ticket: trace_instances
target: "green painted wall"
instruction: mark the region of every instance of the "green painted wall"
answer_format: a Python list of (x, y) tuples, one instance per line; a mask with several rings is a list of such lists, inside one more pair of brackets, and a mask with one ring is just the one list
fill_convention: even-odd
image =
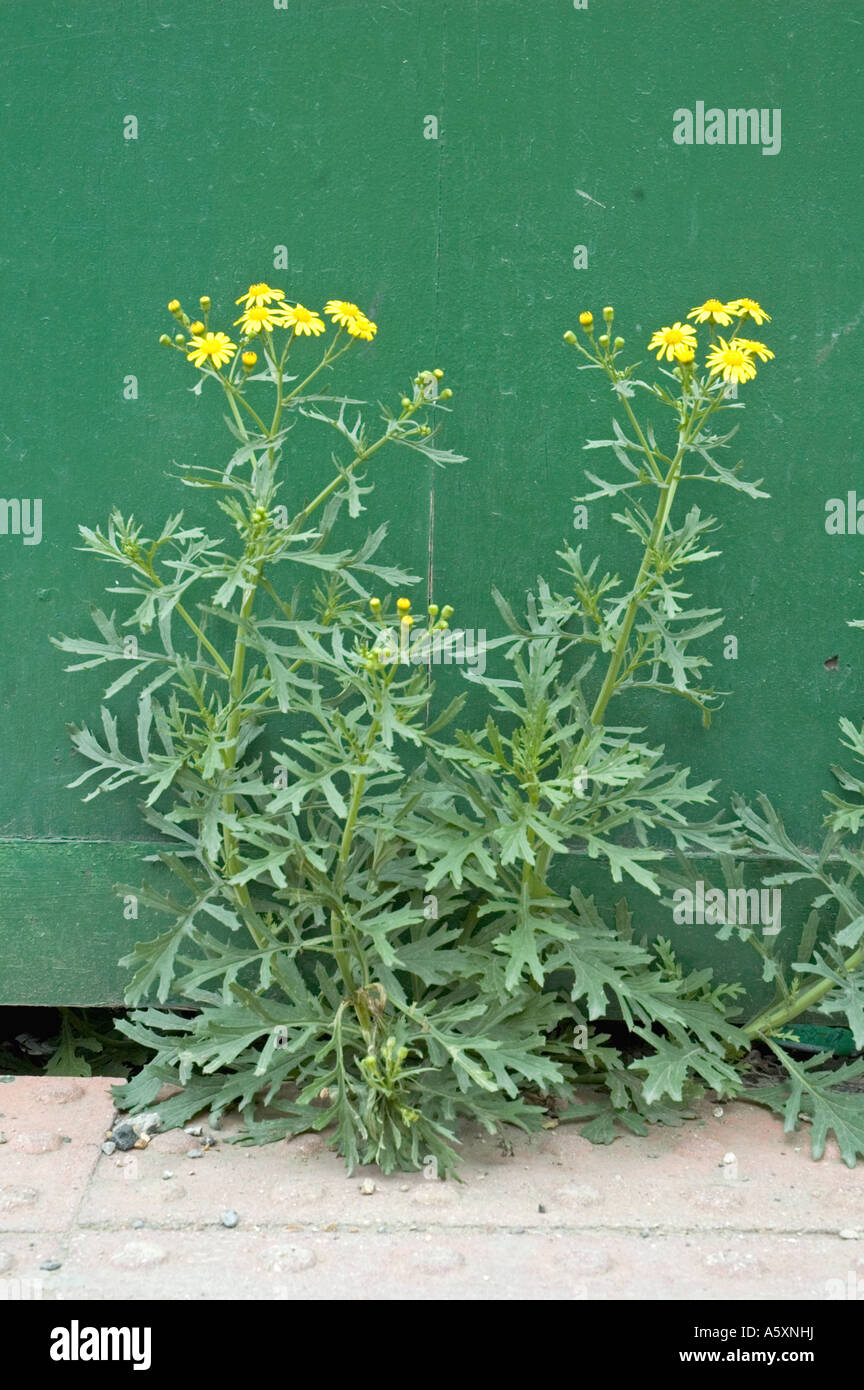
[[(75, 551), (77, 522), (101, 523), (114, 503), (155, 520), (178, 503), (171, 462), (200, 460), (225, 447), (219, 409), (192, 394), (177, 358), (157, 345), (167, 299), (209, 293), (223, 309), (251, 279), (269, 278), (310, 305), (343, 294), (365, 305), (381, 325), (375, 345), (355, 359), (357, 395), (400, 394), (408, 371), (441, 364), (458, 396), (447, 442), (471, 461), (435, 477), (397, 452), (382, 459), (370, 520), (392, 513), (391, 558), (434, 572), (436, 598), (456, 604), (461, 623), (494, 630), (491, 583), (517, 600), (553, 562), (582, 484), (582, 440), (608, 432), (608, 399), (560, 341), (581, 307), (614, 303), (624, 336), (636, 343), (707, 296), (751, 295), (770, 308), (776, 361), (760, 375), (740, 436), (750, 475), (766, 477), (770, 503), (722, 495), (724, 558), (698, 576), (706, 602), (721, 594), (728, 621), (708, 643), (719, 685), (735, 692), (707, 734), (683, 706), (668, 704), (655, 727), (701, 775), (722, 778), (722, 792), (770, 793), (803, 843), (815, 839), (839, 715), (864, 714), (864, 637), (844, 625), (864, 613), (862, 538), (825, 534), (825, 500), (864, 487), (858, 448), (864, 307), (858, 271), (862, 200), (861, 6), (851, 0), (728, 0), (722, 8), (672, 0), (386, 0), (61, 0), (5, 0), (0, 9), (3, 121), (0, 245), (5, 282), (1, 444), (3, 497), (42, 499), (42, 542), (1, 533), (0, 1003), (112, 1003), (121, 997), (117, 957), (154, 924), (125, 921), (111, 883), (139, 878), (141, 829), (132, 794), (84, 804), (64, 786), (76, 772), (64, 724), (93, 714), (99, 680), (65, 674), (48, 634), (87, 631), (87, 605), (111, 573)], [(675, 145), (673, 111), (697, 104), (782, 110), (782, 148)], [(585, 540), (622, 565), (631, 553), (599, 504)], [(326, 463), (320, 452), (297, 465), (297, 495), (310, 493)], [(692, 933), (685, 947), (692, 959), (719, 959), (713, 939)], [(722, 660), (723, 634), (739, 636), (739, 660)], [(272, 270), (277, 245), (288, 246), (290, 272)], [(574, 246), (588, 247), (588, 269), (573, 268)], [(123, 398), (128, 375), (138, 378), (138, 399)], [(439, 138), (424, 138), (433, 114)]]

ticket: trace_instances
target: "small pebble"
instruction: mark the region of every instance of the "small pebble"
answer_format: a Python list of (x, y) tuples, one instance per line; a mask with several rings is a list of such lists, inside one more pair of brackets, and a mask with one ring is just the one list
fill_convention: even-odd
[(112, 1140), (105, 1140), (101, 1146), (101, 1150), (104, 1154), (109, 1155), (113, 1154), (117, 1146)]
[(539, 1213), (545, 1214), (547, 1209), (543, 1204), (539, 1204), (537, 1209)]
[(47, 1271), (56, 1271), (62, 1267), (62, 1262), (55, 1260), (48, 1260), (40, 1263), (40, 1269)]
[(139, 1137), (150, 1136), (161, 1129), (161, 1119), (158, 1112), (144, 1112), (130, 1119), (130, 1125)]
[(199, 1148), (192, 1148), (187, 1151), (186, 1156), (189, 1159), (200, 1159), (203, 1155), (203, 1150)]
[(222, 1225), (227, 1228), (233, 1228), (237, 1226), (239, 1222), (239, 1215), (235, 1210), (231, 1209), (223, 1212), (221, 1218)]
[(140, 1229), (144, 1227), (146, 1223), (143, 1219), (139, 1218), (134, 1220), (131, 1224), (134, 1229)]
[(131, 1124), (125, 1123), (115, 1127), (111, 1135), (111, 1139), (114, 1143), (116, 1148), (122, 1151), (126, 1151), (132, 1149), (138, 1139), (138, 1134)]
[(173, 1178), (174, 1174), (173, 1170), (164, 1170), (162, 1174), (163, 1180), (169, 1180)]
[(376, 1185), (373, 1180), (367, 1178), (362, 1182), (360, 1190), (362, 1195), (371, 1195), (375, 1193), (376, 1189)]
[(200, 1137), (203, 1133), (203, 1126), (199, 1125), (193, 1125), (185, 1128), (184, 1132), (188, 1135), (194, 1137)]
[(729, 1152), (724, 1155), (722, 1162), (723, 1165), (731, 1165), (737, 1162), (735, 1153)]
[(0, 1132), (0, 1144), (4, 1144), (8, 1142), (5, 1133)]
[(715, 1118), (722, 1118), (724, 1115), (724, 1111), (723, 1107), (718, 1106), (713, 1110), (713, 1114)]
[(838, 1233), (840, 1238), (846, 1240), (857, 1240), (861, 1238), (861, 1232), (852, 1228), (843, 1228)]

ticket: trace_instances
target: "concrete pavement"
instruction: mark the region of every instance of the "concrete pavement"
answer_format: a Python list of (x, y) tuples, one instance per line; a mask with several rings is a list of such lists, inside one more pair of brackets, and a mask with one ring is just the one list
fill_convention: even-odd
[(443, 1183), (422, 1173), (384, 1176), (369, 1168), (347, 1178), (341, 1161), (316, 1134), (256, 1149), (222, 1142), (237, 1124), (226, 1120), (213, 1149), (183, 1131), (159, 1133), (145, 1149), (104, 1154), (100, 1147), (114, 1115), (109, 1079), (16, 1077), (0, 1086), (0, 1298), (204, 1300), (208, 1299), (661, 1300), (864, 1300), (864, 1169), (847, 1170), (831, 1144), (822, 1162), (811, 1161), (807, 1131), (787, 1136), (776, 1118), (750, 1105), (698, 1106), (696, 1120), (596, 1148), (566, 1124), (530, 1137), (511, 1131), (505, 1144), (478, 1132), (466, 1132), (464, 1181)]

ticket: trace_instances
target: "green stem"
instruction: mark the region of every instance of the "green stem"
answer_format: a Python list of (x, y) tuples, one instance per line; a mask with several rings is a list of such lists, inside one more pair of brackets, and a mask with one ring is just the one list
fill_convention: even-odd
[(327, 366), (336, 360), (351, 348), (355, 340), (353, 338), (337, 352), (333, 350), (341, 335), (342, 329), (340, 328), (331, 345), (325, 352), (321, 360), (311, 373), (296, 386), (284, 399), (286, 403), (292, 400), (301, 393), (310, 382)]
[[(207, 651), (212, 655), (225, 676), (230, 676), (230, 669), (219, 652), (209, 640), (183, 605), (177, 602), (174, 609), (187, 624)], [(160, 589), (165, 587), (163, 583), (152, 567), (152, 562), (148, 567), (144, 567), (144, 571), (149, 579)]]
[[(697, 419), (698, 407), (694, 407), (689, 419), (680, 429), (677, 449), (665, 478), (662, 482), (653, 524), (614, 649), (610, 657), (605, 677), (591, 713), (590, 722), (594, 729), (601, 724), (608, 704), (617, 686), (619, 671), (626, 652), (637, 613), (652, 585), (651, 572), (657, 549), (664, 535), (680, 480), (681, 466), (686, 451), (694, 435), (698, 433), (712, 412), (721, 402), (723, 396), (717, 395)], [(653, 464), (654, 457), (639, 429), (640, 438)], [(587, 732), (581, 742), (577, 757), (581, 754), (588, 741)], [(635, 421), (635, 417), (625, 397), (625, 404), (631, 417)]]
[[(779, 1006), (773, 1006), (760, 1014), (742, 1030), (751, 1038), (761, 1034), (772, 1034), (812, 1007), (835, 986), (835, 981), (818, 977), (815, 982), (792, 999)], [(844, 973), (849, 974), (856, 969), (864, 960), (864, 942), (848, 959), (843, 966)]]
[(367, 460), (392, 438), (392, 433), (388, 432), (383, 435), (371, 446), (357, 454), (350, 464), (346, 466), (344, 473), (337, 474), (325, 488), (306, 506), (295, 516), (292, 526), (298, 525), (323, 503), (344, 480), (345, 475), (352, 473), (357, 466)]

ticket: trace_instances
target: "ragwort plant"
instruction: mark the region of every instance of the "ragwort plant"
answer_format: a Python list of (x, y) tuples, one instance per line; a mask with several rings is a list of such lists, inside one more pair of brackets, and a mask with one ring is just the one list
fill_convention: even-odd
[[(566, 1114), (589, 1121), (583, 1133), (602, 1143), (615, 1137), (617, 1120), (640, 1134), (651, 1120), (678, 1121), (676, 1109), (707, 1089), (729, 1095), (742, 1087), (735, 1059), (749, 1048), (749, 1039), (734, 1020), (740, 984), (712, 984), (709, 969), (684, 975), (666, 942), (651, 946), (633, 939), (629, 910), (623, 900), (610, 923), (579, 885), (578, 856), (604, 861), (615, 884), (628, 877), (659, 896), (669, 853), (733, 856), (739, 836), (736, 822), (708, 815), (714, 783), (692, 784), (688, 770), (665, 761), (664, 750), (642, 739), (643, 730), (610, 722), (611, 703), (637, 690), (682, 698), (700, 710), (706, 725), (719, 696), (703, 679), (708, 662), (694, 645), (723, 621), (719, 610), (693, 606), (686, 586), (688, 569), (717, 555), (708, 538), (718, 523), (693, 503), (675, 523), (672, 508), (685, 488), (720, 484), (759, 499), (768, 495), (720, 460), (736, 429), (718, 433), (719, 416), (743, 408), (732, 389), (756, 377), (755, 358), (773, 358), (767, 345), (741, 336), (746, 321), (768, 318), (755, 301), (742, 299), (725, 304), (711, 299), (687, 316), (708, 325), (709, 340), (704, 369), (696, 364), (697, 332), (680, 321), (655, 333), (648, 346), (671, 366), (649, 382), (621, 363), (625, 340), (613, 335), (614, 310), (604, 309), (604, 331), (597, 334), (591, 312), (580, 315), (584, 339), (569, 331), (564, 338), (586, 359), (582, 370), (604, 372), (626, 421), (613, 420), (613, 438), (588, 442), (587, 449), (610, 448), (624, 471), (615, 482), (586, 473), (595, 490), (576, 500), (625, 499), (614, 519), (639, 541), (642, 559), (629, 587), (568, 545), (559, 555), (569, 587), (561, 593), (542, 578), (522, 620), (498, 593), (498, 608), (512, 635), (513, 678), (475, 674), (494, 708), (483, 727), (458, 735), (434, 769), (450, 798), (425, 797), (411, 819), (416, 852), (431, 862), (430, 888), (450, 879), (475, 897), (472, 948), (490, 961), (486, 987), (508, 990), (566, 980), (569, 1026), (549, 1047), (568, 1079), (606, 1089)], [(641, 1056), (627, 1059), (594, 1024), (616, 1013), (641, 1040)], [(669, 421), (670, 444), (658, 439), (652, 418), (640, 420), (640, 400)], [(570, 1022), (580, 1029), (575, 1050)]]
[[(625, 475), (614, 482), (587, 473), (596, 490), (576, 501), (627, 498), (614, 519), (641, 543), (641, 561), (629, 588), (568, 546), (559, 554), (570, 592), (559, 592), (541, 579), (523, 620), (496, 594), (512, 643), (513, 679), (474, 674), (494, 706), (483, 728), (458, 734), (434, 768), (450, 798), (425, 797), (412, 818), (416, 852), (431, 863), (430, 887), (449, 877), (473, 896), (472, 948), (501, 963), (504, 988), (561, 988), (570, 1005), (567, 1027), (548, 1043), (567, 1080), (590, 1087), (590, 1098), (559, 1113), (585, 1122), (583, 1135), (609, 1143), (621, 1127), (643, 1134), (649, 1122), (681, 1123), (682, 1109), (709, 1089), (719, 1098), (741, 1097), (782, 1113), (787, 1131), (809, 1119), (814, 1157), (821, 1157), (830, 1131), (850, 1167), (864, 1150), (864, 1097), (859, 1093), (864, 1061), (826, 1068), (827, 1053), (802, 1063), (783, 1044), (796, 1041), (793, 1021), (813, 1009), (848, 1024), (856, 1047), (864, 1046), (864, 854), (847, 839), (864, 822), (864, 809), (832, 795), (827, 838), (817, 855), (796, 848), (767, 799), (760, 814), (736, 797), (734, 818), (694, 819), (712, 801), (713, 783), (691, 785), (688, 770), (666, 762), (663, 749), (643, 740), (644, 730), (611, 724), (608, 709), (618, 697), (642, 690), (682, 698), (698, 708), (706, 725), (720, 695), (703, 681), (708, 662), (693, 645), (723, 621), (719, 610), (691, 606), (686, 567), (714, 558), (708, 537), (718, 523), (693, 504), (673, 523), (673, 506), (684, 487), (720, 485), (760, 498), (768, 495), (720, 460), (736, 430), (717, 431), (720, 414), (743, 407), (736, 394), (774, 354), (763, 342), (741, 336), (748, 319), (760, 327), (769, 317), (756, 301), (743, 297), (726, 303), (710, 299), (686, 316), (708, 326), (705, 368), (696, 366), (697, 332), (679, 321), (654, 333), (648, 347), (673, 366), (652, 383), (619, 364), (625, 340), (613, 336), (614, 312), (604, 309), (605, 331), (595, 336), (593, 314), (580, 315), (584, 341), (569, 331), (564, 338), (587, 360), (584, 369), (604, 372), (626, 419), (613, 421), (613, 437), (585, 447), (612, 449)], [(721, 942), (735, 934), (758, 952), (775, 1001), (747, 1019), (740, 982), (715, 981), (708, 968), (685, 973), (666, 941), (635, 940), (627, 901), (621, 900), (610, 922), (579, 886), (578, 857), (605, 860), (614, 883), (628, 876), (659, 897), (670, 888), (690, 888), (713, 860), (738, 901), (748, 901), (747, 865), (767, 855), (793, 867), (763, 880), (768, 888), (810, 880), (815, 890), (792, 965), (785, 964), (776, 941), (742, 917), (715, 915)], [(747, 1086), (752, 1046), (763, 1042), (780, 1060), (786, 1077), (775, 1086)], [(641, 1045), (624, 1053), (599, 1029), (610, 1014), (624, 1020)], [(639, 408), (640, 401), (671, 417), (668, 446)], [(846, 744), (864, 761), (864, 735), (845, 720)], [(844, 789), (864, 797), (864, 782), (841, 769), (833, 769)], [(463, 832), (458, 850), (451, 844), (454, 829)]]
[[(453, 1168), (456, 1122), (466, 1115), (494, 1131), (504, 1121), (536, 1129), (543, 1112), (521, 1095), (526, 1086), (555, 1087), (561, 1069), (543, 1055), (546, 1034), (562, 1013), (554, 998), (526, 988), (491, 994), (483, 989), (483, 964), (453, 943), (462, 933), (445, 924), (466, 906), (455, 886), (439, 890), (436, 921), (425, 903), (427, 873), (401, 835), (400, 822), (423, 792), (414, 765), (459, 703), (431, 718), (425, 647), (448, 642), (450, 606), (431, 605), (422, 631), (407, 597), (383, 601), (368, 588), (407, 587), (416, 577), (376, 561), (385, 526), (352, 547), (334, 549), (331, 536), (341, 511), (356, 519), (372, 486), (365, 466), (386, 446), (408, 447), (439, 466), (462, 458), (437, 446), (433, 421), (453, 393), (439, 388), (440, 370), (420, 372), (396, 413), (383, 408), (383, 429), (371, 434), (361, 402), (319, 389), (323, 373), (377, 328), (354, 304), (332, 299), (320, 316), (263, 283), (240, 296), (239, 343), (208, 326), (209, 298), (202, 298), (203, 320), (192, 322), (176, 300), (169, 305), (181, 331), (161, 341), (187, 357), (226, 396), (236, 446), (224, 469), (192, 468), (181, 476), (186, 487), (209, 490), (229, 524), (227, 542), (173, 514), (159, 531), (115, 510), (105, 530), (80, 528), (87, 550), (128, 575), (125, 618), (93, 609), (100, 641), (62, 638), (59, 647), (83, 659), (70, 669), (119, 664), (122, 672), (106, 689), (101, 731), (72, 729), (74, 748), (93, 764), (73, 785), (97, 778), (91, 797), (135, 782), (147, 792), (142, 814), (168, 844), (154, 856), (173, 874), (174, 886), (119, 887), (168, 920), (165, 931), (134, 948), (127, 1003), (144, 1006), (119, 1026), (154, 1056), (117, 1098), (125, 1108), (147, 1105), (167, 1081), (185, 1089), (161, 1107), (163, 1123), (176, 1125), (207, 1106), (213, 1118), (238, 1105), (254, 1140), (334, 1126), (334, 1144), (349, 1162), (414, 1167), (433, 1159), (444, 1175)], [(331, 454), (331, 478), (311, 500), (302, 500), (285, 458), (291, 431), (300, 416), (321, 424), (345, 452)], [(110, 701), (133, 682), (139, 684), (137, 728), (122, 740)], [(324, 350), (314, 365), (302, 355), (315, 338)], [(274, 741), (275, 776), (261, 738), (267, 730)], [(412, 659), (400, 659), (410, 634)]]
[[(472, 674), (490, 713), (478, 728), (452, 731), (462, 700), (438, 711), (425, 663), (433, 643), (450, 642), (450, 608), (431, 605), (421, 628), (403, 595), (393, 605), (368, 589), (405, 588), (415, 577), (375, 562), (383, 528), (354, 548), (332, 549), (331, 534), (343, 508), (355, 521), (364, 508), (361, 466), (386, 444), (409, 446), (439, 464), (460, 460), (437, 446), (430, 421), (448, 399), (436, 373), (422, 372), (371, 443), (360, 402), (308, 387), (373, 327), (354, 304), (327, 303), (336, 332), (313, 369), (287, 376), (288, 354), (326, 331), (323, 317), (285, 302), (283, 292), (258, 284), (245, 295), (239, 346), (170, 305), (184, 330), (173, 343), (226, 392), (237, 446), (224, 470), (190, 470), (183, 483), (212, 489), (240, 539), (233, 549), (172, 517), (155, 540), (115, 512), (105, 534), (81, 528), (88, 549), (130, 571), (133, 610), (124, 622), (150, 644), (133, 658), (113, 616), (95, 612), (102, 642), (61, 641), (87, 665), (121, 661), (126, 667), (106, 692), (102, 739), (83, 727), (72, 734), (102, 792), (135, 780), (149, 789), (144, 816), (171, 844), (155, 856), (175, 875), (176, 890), (120, 888), (170, 919), (165, 933), (135, 948), (128, 1002), (145, 1006), (120, 1027), (154, 1056), (120, 1095), (121, 1105), (141, 1109), (170, 1081), (184, 1088), (160, 1107), (166, 1125), (239, 1106), (252, 1142), (322, 1128), (348, 1163), (455, 1171), (459, 1120), (537, 1130), (549, 1113), (583, 1122), (586, 1137), (608, 1143), (621, 1126), (640, 1134), (653, 1122), (677, 1123), (698, 1095), (740, 1096), (814, 1119), (814, 1153), (832, 1127), (849, 1163), (864, 1138), (842, 1085), (860, 1065), (814, 1079), (815, 1064), (795, 1064), (781, 1045), (801, 1005), (861, 1009), (849, 980), (860, 962), (864, 906), (853, 908), (850, 887), (825, 878), (825, 855), (805, 866), (843, 904), (838, 945), (856, 947), (850, 958), (817, 957), (802, 988), (793, 985), (753, 930), (734, 928), (760, 951), (779, 1000), (743, 1024), (742, 986), (681, 969), (668, 943), (636, 939), (626, 901), (609, 920), (583, 890), (578, 865), (601, 860), (616, 884), (628, 877), (656, 894), (694, 877), (693, 856), (714, 857), (737, 886), (754, 847), (795, 857), (773, 812), (710, 816), (713, 783), (695, 783), (637, 728), (610, 722), (611, 702), (634, 690), (684, 698), (708, 721), (718, 698), (696, 644), (722, 621), (718, 610), (692, 606), (686, 568), (716, 556), (708, 538), (718, 524), (694, 505), (672, 521), (682, 489), (717, 484), (761, 498), (767, 495), (720, 460), (735, 431), (716, 427), (772, 350), (741, 331), (768, 318), (755, 300), (709, 301), (688, 314), (710, 334), (703, 368), (695, 329), (679, 322), (656, 333), (648, 346), (670, 365), (652, 382), (625, 366), (611, 308), (598, 336), (589, 312), (566, 338), (607, 379), (625, 422), (587, 448), (611, 448), (625, 474), (615, 482), (587, 475), (596, 490), (579, 500), (626, 499), (616, 518), (639, 542), (642, 557), (629, 587), (569, 546), (560, 553), (565, 592), (540, 579), (522, 620), (497, 593), (511, 674)], [(282, 457), (298, 414), (328, 425), (348, 448), (322, 492), (299, 507)], [(778, 1051), (790, 1076), (786, 1085), (745, 1091), (746, 1056), (756, 1038)], [(139, 678), (137, 753), (123, 753), (107, 700)], [(639, 1037), (637, 1053), (612, 1044), (602, 1022), (614, 1013)], [(669, 445), (641, 413), (640, 401), (669, 420)], [(264, 732), (274, 741), (277, 777), (265, 774)], [(810, 914), (800, 961), (813, 951), (818, 933)], [(300, 564), (300, 583), (284, 583), (284, 564)]]

